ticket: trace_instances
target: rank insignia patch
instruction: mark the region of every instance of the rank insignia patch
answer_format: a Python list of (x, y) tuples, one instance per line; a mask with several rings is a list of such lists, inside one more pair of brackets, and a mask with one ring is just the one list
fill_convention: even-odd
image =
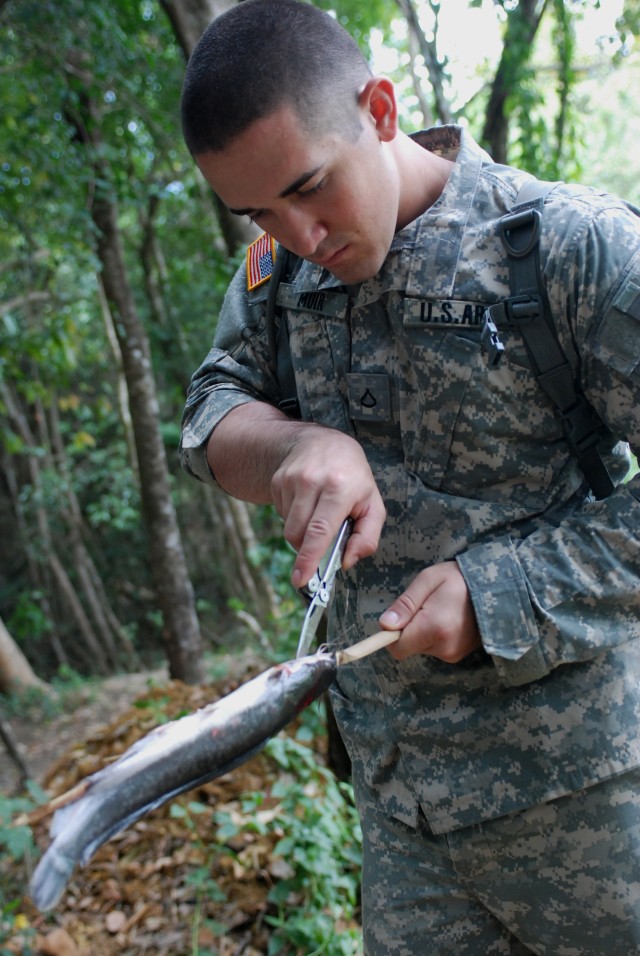
[(247, 290), (251, 291), (270, 279), (274, 266), (276, 255), (275, 240), (265, 232), (260, 237), (250, 244), (247, 250)]

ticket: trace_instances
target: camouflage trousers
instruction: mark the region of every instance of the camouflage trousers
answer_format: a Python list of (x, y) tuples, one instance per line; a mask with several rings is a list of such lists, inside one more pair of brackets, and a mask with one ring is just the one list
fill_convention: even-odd
[(358, 799), (364, 834), (363, 899), (364, 949), (366, 956), (436, 956), (450, 954), (474, 956), (538, 954), (542, 956), (629, 956), (640, 953), (640, 770), (522, 812), (443, 835), (432, 835), (423, 816), (416, 830), (382, 814), (371, 801)]

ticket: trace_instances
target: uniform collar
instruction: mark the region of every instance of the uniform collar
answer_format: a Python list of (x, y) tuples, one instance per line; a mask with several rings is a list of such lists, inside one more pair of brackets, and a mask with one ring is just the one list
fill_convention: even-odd
[[(460, 126), (445, 126), (417, 133), (414, 137), (422, 146), (455, 161), (448, 180), (438, 200), (408, 227), (410, 231), (405, 247), (411, 254), (406, 290), (408, 296), (446, 299), (452, 296), (463, 236), (469, 219), (482, 166), (491, 162), (489, 155), (477, 145), (471, 136)], [(402, 244), (405, 240), (403, 229), (396, 237)], [(429, 286), (425, 289), (425, 277), (428, 277)]]

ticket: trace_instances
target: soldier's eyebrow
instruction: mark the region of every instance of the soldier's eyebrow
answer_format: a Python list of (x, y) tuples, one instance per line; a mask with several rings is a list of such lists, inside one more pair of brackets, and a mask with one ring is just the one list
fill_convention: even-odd
[[(299, 177), (279, 194), (279, 198), (284, 198), (298, 191), (323, 168), (322, 164), (303, 174)], [(250, 215), (256, 211), (254, 207), (242, 208), (240, 209), (229, 207), (229, 211), (236, 215)]]

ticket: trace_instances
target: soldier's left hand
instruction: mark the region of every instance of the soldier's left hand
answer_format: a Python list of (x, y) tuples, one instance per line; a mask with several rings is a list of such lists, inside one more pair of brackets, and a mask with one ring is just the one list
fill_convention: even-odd
[(449, 561), (428, 568), (421, 572), (408, 587), (381, 616), (380, 623), (384, 629), (403, 630), (401, 638), (389, 647), (389, 651), (395, 659), (402, 660), (415, 654), (427, 654), (448, 663), (457, 663), (482, 645), (473, 608), (465, 580), (455, 561)]

